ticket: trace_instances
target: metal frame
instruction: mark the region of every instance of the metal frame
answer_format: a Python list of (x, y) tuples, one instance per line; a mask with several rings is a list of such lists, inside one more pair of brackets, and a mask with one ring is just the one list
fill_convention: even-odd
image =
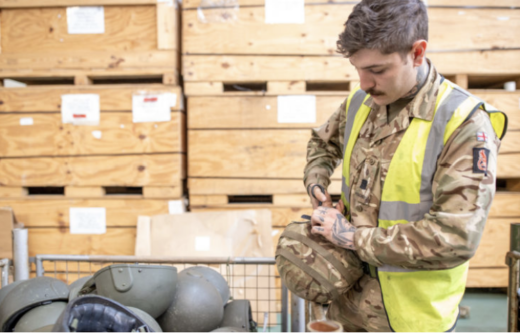
[(0, 277), (1, 275), (0, 283), (0, 287), (4, 287), (8, 285), (9, 283), (9, 268), (11, 265), (11, 261), (8, 259), (1, 259), (0, 262), (0, 266), (1, 272)]
[[(103, 256), (95, 255), (91, 256), (85, 255), (36, 255), (33, 261), (36, 267), (36, 276), (43, 276), (45, 273), (43, 265), (43, 261), (68, 262), (68, 261), (96, 263), (127, 263), (131, 262), (147, 264), (188, 264), (227, 265), (237, 264), (248, 265), (276, 265), (275, 258), (237, 257), (158, 257), (149, 256), (147, 257), (137, 256)], [(291, 304), (291, 315), (292, 313), (291, 328), (291, 332), (305, 332), (305, 315), (302, 316), (304, 309), (303, 300), (292, 295)], [(288, 332), (289, 324), (289, 309), (288, 290), (282, 281), (282, 298), (281, 321), (281, 328), (282, 332)]]

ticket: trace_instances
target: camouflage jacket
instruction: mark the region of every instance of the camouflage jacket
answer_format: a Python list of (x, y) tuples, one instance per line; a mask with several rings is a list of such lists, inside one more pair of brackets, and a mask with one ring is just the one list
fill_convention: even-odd
[[(377, 227), (381, 195), (390, 162), (412, 118), (432, 119), (441, 78), (432, 64), (427, 80), (416, 96), (403, 109), (388, 113), (386, 106), (380, 107), (369, 98), (365, 103), (371, 110), (352, 152), (350, 181), (351, 187), (351, 221), (357, 229), (354, 239), (358, 255), (364, 261), (376, 266), (386, 264), (414, 269), (445, 269), (460, 265), (473, 256), (479, 244), (494, 194), (497, 157), (500, 144), (486, 112), (479, 109), (455, 131), (446, 144), (438, 160), (437, 167), (433, 180), (433, 204), (428, 214), (421, 220), (406, 224), (399, 224), (387, 229)], [(346, 118), (345, 101), (324, 125), (314, 130), (308, 145), (304, 182), (306, 186), (315, 183), (328, 187), (333, 171), (343, 160), (344, 135)], [(490, 149), (487, 174), (473, 172), (473, 147)], [(477, 136), (484, 133), (488, 140), (480, 141)], [(368, 180), (363, 190), (360, 186), (361, 179)]]

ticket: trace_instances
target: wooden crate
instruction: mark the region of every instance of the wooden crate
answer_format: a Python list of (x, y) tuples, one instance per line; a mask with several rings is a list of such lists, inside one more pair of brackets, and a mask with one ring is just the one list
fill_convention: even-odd
[[(508, 269), (505, 263), (505, 256), (509, 249), (509, 232), (510, 224), (520, 222), (520, 193), (502, 191), (497, 193), (493, 202), (486, 225), (478, 250), (470, 262), (470, 269), (468, 277), (468, 287), (506, 287), (507, 283)], [(191, 211), (199, 212), (208, 211), (265, 208), (271, 209), (272, 215), (274, 245), (276, 246), (279, 237), (285, 226), (292, 221), (301, 221), (301, 214), (312, 214), (312, 209), (309, 198), (305, 193), (300, 195), (273, 195), (271, 202), (243, 203), (230, 202), (225, 200), (226, 196), (190, 196)]]
[[(141, 0), (115, 1), (111, 0), (63, 0), (59, 1), (1, 0), (0, 4), (1, 26), (0, 78), (16, 78), (21, 80), (39, 77), (84, 78), (97, 79), (109, 77), (154, 77), (164, 79), (166, 83), (177, 84), (179, 64), (179, 13), (176, 2)], [(69, 34), (67, 24), (67, 10), (68, 6), (103, 6), (105, 30), (102, 34)]]
[[(227, 9), (200, 7), (200, 0), (185, 2), (183, 13), (183, 54), (268, 55), (315, 55), (326, 56), (336, 54), (336, 43), (339, 33), (343, 31), (345, 22), (355, 6), (353, 2), (327, 1), (309, 1), (305, 6), (305, 22), (301, 24), (265, 24), (265, 16), (264, 1), (236, 1), (242, 6), (238, 11), (232, 7), (227, 8), (228, 18), (221, 14)], [(428, 12), (429, 20), (429, 48), (430, 52), (489, 50), (509, 48), (516, 48), (520, 46), (520, 10), (505, 7), (501, 0), (499, 6), (494, 1), (491, 7), (481, 7), (473, 1), (472, 6), (468, 8), (456, 7), (436, 6), (434, 2), (429, 4)], [(207, 19), (201, 21), (201, 11)], [(218, 18), (218, 22), (212, 22), (211, 18)]]

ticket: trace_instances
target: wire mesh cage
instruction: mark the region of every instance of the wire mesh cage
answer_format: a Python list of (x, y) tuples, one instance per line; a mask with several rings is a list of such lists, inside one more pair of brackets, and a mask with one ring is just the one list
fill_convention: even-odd
[(31, 268), (32, 276), (45, 276), (57, 278), (69, 284), (80, 278), (93, 275), (102, 268), (114, 264), (168, 265), (177, 267), (178, 273), (186, 268), (194, 266), (207, 266), (219, 272), (226, 280), (230, 288), (231, 300), (245, 299), (250, 301), (252, 310), (253, 319), (257, 322), (259, 331), (272, 332), (287, 331), (288, 310), (287, 291), (277, 272), (274, 258), (162, 258), (119, 256), (82, 256), (60, 255), (38, 255), (32, 262), (35, 266)]

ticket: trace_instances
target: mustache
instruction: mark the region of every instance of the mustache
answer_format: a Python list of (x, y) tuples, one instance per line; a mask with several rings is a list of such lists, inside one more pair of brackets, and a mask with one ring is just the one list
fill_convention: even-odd
[(381, 95), (385, 94), (383, 92), (372, 89), (370, 89), (366, 91), (366, 93), (373, 96), (374, 95)]

